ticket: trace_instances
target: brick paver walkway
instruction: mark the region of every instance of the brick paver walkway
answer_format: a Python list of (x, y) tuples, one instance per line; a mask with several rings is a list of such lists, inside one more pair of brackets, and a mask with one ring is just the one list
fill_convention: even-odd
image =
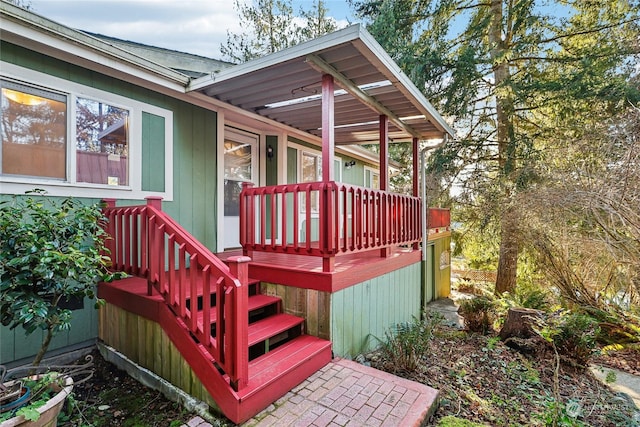
[[(242, 426), (248, 427), (289, 426), (321, 426), (363, 426), (372, 427), (376, 426), (393, 427), (419, 426), (436, 406), (438, 391), (422, 384), (411, 381), (344, 359), (335, 359), (266, 409)], [(210, 425), (197, 416), (188, 423), (190, 427), (205, 427)]]

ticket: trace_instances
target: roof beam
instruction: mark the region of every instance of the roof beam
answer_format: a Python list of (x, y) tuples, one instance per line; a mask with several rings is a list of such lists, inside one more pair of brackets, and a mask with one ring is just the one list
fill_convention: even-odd
[(332, 75), (342, 88), (379, 114), (387, 116), (397, 127), (418, 138), (421, 138), (420, 133), (405, 123), (396, 115), (371, 96), (362, 90), (350, 80), (348, 79), (329, 64), (316, 55), (310, 54), (306, 56), (306, 62), (315, 69), (320, 72)]

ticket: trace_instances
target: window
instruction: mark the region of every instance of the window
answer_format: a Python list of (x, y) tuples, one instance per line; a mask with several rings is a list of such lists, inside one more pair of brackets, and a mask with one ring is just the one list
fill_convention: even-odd
[(242, 186), (244, 182), (253, 182), (254, 177), (252, 168), (254, 147), (257, 143), (257, 139), (254, 143), (246, 142), (239, 142), (227, 139), (224, 141), (224, 216), (239, 216), (240, 212), (240, 194), (242, 190)]
[[(298, 150), (300, 162), (298, 182), (318, 182), (322, 181), (322, 154), (318, 152), (305, 151), (302, 147), (295, 144), (288, 144)], [(338, 182), (342, 182), (342, 172), (341, 168), (342, 160), (340, 157), (334, 156), (334, 180)], [(311, 192), (311, 206), (312, 212), (317, 212), (319, 206), (318, 191)], [(303, 212), (306, 210), (305, 194), (301, 194), (300, 205)]]
[(75, 163), (76, 171), (75, 182), (119, 186), (128, 186), (129, 110), (103, 102), (79, 97), (75, 101), (75, 114), (72, 121), (68, 119), (68, 101), (72, 96), (1, 79), (2, 99), (2, 175), (43, 178), (74, 182), (67, 174), (68, 145), (67, 140), (69, 122), (74, 123), (76, 146)]
[(100, 89), (60, 78), (5, 62), (0, 62), (0, 102), (0, 182), (3, 194), (20, 194), (40, 187), (53, 196), (74, 196), (78, 197), (142, 199), (148, 196), (160, 196), (168, 201), (173, 199), (173, 115), (171, 111)]
[(6, 81), (1, 81), (2, 134), (1, 138), (2, 154), (0, 169), (1, 175), (40, 177), (61, 180), (66, 179), (67, 123), (67, 96), (48, 91)]
[[(300, 182), (304, 183), (311, 182), (318, 182), (322, 180), (322, 163), (320, 155), (316, 155), (308, 152), (302, 152), (301, 161), (301, 177)], [(318, 192), (313, 190), (310, 195), (310, 206), (312, 212), (318, 212), (319, 207)], [(301, 199), (300, 202), (302, 212), (306, 211), (306, 205), (305, 194), (300, 194)]]
[(128, 186), (129, 116), (129, 111), (103, 102), (82, 98), (76, 98), (76, 178), (77, 182), (122, 186)]
[(380, 177), (378, 171), (365, 166), (364, 171), (365, 175), (364, 186), (369, 188), (376, 189), (380, 189), (380, 183), (379, 181)]

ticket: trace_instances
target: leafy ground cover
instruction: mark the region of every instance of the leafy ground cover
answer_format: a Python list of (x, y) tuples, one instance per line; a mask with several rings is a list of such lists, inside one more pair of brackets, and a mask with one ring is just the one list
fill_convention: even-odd
[[(597, 381), (588, 371), (561, 364), (558, 370), (558, 381), (559, 401), (554, 393), (555, 359), (550, 351), (531, 355), (524, 355), (508, 347), (495, 335), (472, 334), (445, 326), (438, 326), (434, 332), (430, 347), (422, 357), (422, 367), (414, 372), (395, 372), (396, 374), (425, 384), (440, 390), (442, 399), (439, 407), (431, 421), (431, 425), (444, 425), (443, 420), (450, 421), (452, 416), (484, 425), (495, 426), (538, 426), (553, 425), (554, 414), (558, 411), (557, 426), (640, 426), (640, 417), (627, 398), (614, 393), (606, 386)], [(640, 354), (627, 352), (620, 356), (613, 354), (600, 360), (620, 369), (633, 364), (637, 370)], [(396, 365), (391, 365), (378, 353), (372, 353), (368, 356), (373, 366), (393, 373)]]
[[(640, 413), (626, 396), (617, 394), (596, 379), (588, 370), (566, 363), (559, 364), (550, 346), (541, 346), (526, 354), (506, 346), (491, 327), (488, 334), (472, 333), (444, 325), (437, 317), (429, 316), (425, 321), (403, 326), (403, 339), (392, 341), (393, 333), (386, 336), (387, 341), (380, 350), (366, 355), (366, 361), (376, 368), (434, 387), (441, 392), (440, 405), (429, 423), (442, 427), (469, 426), (640, 426)], [(160, 393), (144, 386), (103, 359), (98, 352), (94, 351), (95, 374), (91, 380), (75, 387), (73, 402), (60, 426), (181, 426), (195, 416), (167, 399)], [(623, 348), (593, 357), (590, 362), (606, 367), (616, 368), (635, 375), (640, 375), (640, 350)], [(212, 420), (215, 426), (232, 426), (224, 417)], [(398, 366), (410, 366), (412, 370), (399, 370)]]
[[(472, 334), (445, 326), (439, 326), (434, 329), (430, 347), (421, 358), (421, 367), (413, 373), (395, 371), (395, 374), (426, 384), (441, 391), (441, 403), (429, 425), (451, 425), (451, 417), (490, 426), (552, 425), (554, 411), (560, 410), (559, 426), (640, 426), (640, 417), (627, 399), (614, 393), (606, 386), (597, 381), (589, 372), (562, 365), (558, 377), (561, 402), (558, 406), (554, 397), (554, 365), (552, 354), (523, 355), (504, 345), (497, 336)], [(162, 396), (159, 392), (149, 389), (101, 358), (98, 352), (94, 352), (95, 374), (91, 380), (74, 388), (74, 406), (59, 426), (181, 426), (195, 416)], [(619, 368), (633, 374), (640, 368), (640, 354), (627, 350), (596, 358), (597, 363)], [(374, 367), (394, 373), (394, 367), (385, 362), (379, 353), (370, 353), (368, 359)], [(213, 425), (232, 426), (223, 418), (219, 418)]]

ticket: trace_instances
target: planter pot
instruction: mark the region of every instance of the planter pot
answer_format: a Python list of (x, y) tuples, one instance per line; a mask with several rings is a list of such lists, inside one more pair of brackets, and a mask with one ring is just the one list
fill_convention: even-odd
[(0, 423), (0, 427), (12, 427), (16, 426), (23, 427), (56, 427), (58, 414), (60, 413), (66, 397), (70, 394), (73, 388), (73, 379), (70, 377), (64, 377), (64, 386), (62, 387), (56, 384), (52, 386), (57, 393), (42, 406), (36, 410), (40, 413), (39, 419), (35, 421), (30, 421), (25, 419), (24, 416), (17, 416)]
[(31, 397), (30, 393), (30, 389), (27, 387), (23, 387), (21, 382), (18, 382), (13, 385), (12, 391), (6, 399), (4, 403), (0, 407), (0, 413), (3, 412), (12, 410), (17, 409), (27, 404)]

